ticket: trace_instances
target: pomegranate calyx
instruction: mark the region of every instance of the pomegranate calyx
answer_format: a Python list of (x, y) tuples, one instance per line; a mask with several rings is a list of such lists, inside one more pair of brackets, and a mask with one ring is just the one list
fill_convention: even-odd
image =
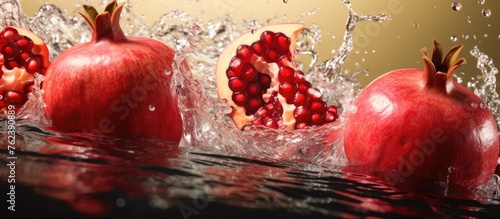
[(438, 42), (434, 40), (433, 45), (433, 49), (432, 58), (429, 58), (426, 48), (421, 49), (422, 57), (425, 67), (424, 71), (425, 71), (424, 77), (425, 83), (427, 87), (433, 87), (444, 92), (448, 93), (453, 86), (452, 80), (454, 71), (459, 67), (467, 63), (466, 62), (465, 58), (458, 58), (459, 54), (463, 48), (463, 45), (457, 45), (453, 47), (449, 50), (443, 59), (443, 51), (442, 47)]
[(93, 30), (92, 42), (98, 42), (105, 39), (114, 41), (115, 42), (122, 42), (127, 40), (125, 35), (119, 24), (120, 17), (124, 4), (122, 2), (119, 6), (115, 0), (114, 0), (105, 7), (104, 13), (98, 13), (96, 9), (92, 6), (86, 5), (84, 3), (83, 7), (86, 13), (80, 13)]

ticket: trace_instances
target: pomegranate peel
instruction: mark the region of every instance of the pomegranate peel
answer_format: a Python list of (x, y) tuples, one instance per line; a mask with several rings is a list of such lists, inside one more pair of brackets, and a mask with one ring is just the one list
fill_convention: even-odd
[(442, 182), (447, 182), (451, 193), (455, 191), (471, 190), (487, 182), (495, 171), (499, 150), (498, 130), (492, 114), (479, 97), (465, 87), (453, 80), (453, 74), (456, 69), (465, 63), (465, 58), (457, 58), (463, 46), (455, 46), (444, 56), (440, 44), (435, 41), (431, 59), (425, 49), (421, 50), (425, 69), (402, 69), (392, 71), (381, 76), (368, 85), (355, 100), (357, 111), (347, 118), (344, 139), (344, 150), (349, 164), (387, 174), (380, 176), (391, 183), (399, 185), (408, 185), (415, 188), (427, 190)]
[(303, 23), (283, 23), (270, 25), (244, 33), (229, 44), (222, 52), (219, 58), (216, 69), (216, 76), (218, 96), (222, 100), (226, 100), (232, 111), (229, 115), (233, 120), (239, 130), (247, 126), (263, 125), (272, 128), (286, 128), (290, 129), (303, 128), (335, 121), (338, 117), (336, 106), (328, 106), (321, 98), (321, 93), (309, 83), (305, 79), (303, 72), (295, 68), (296, 64), (292, 61), (296, 46), (295, 41), (304, 27)]
[(5, 113), (8, 105), (14, 105), (17, 111), (28, 99), (28, 94), (31, 92), (34, 81), (34, 74), (39, 73), (43, 75), (50, 63), (49, 58), (49, 52), (47, 47), (42, 39), (30, 31), (23, 28), (11, 26), (6, 26), (0, 33), (0, 94), (2, 98), (0, 98), (0, 113)]

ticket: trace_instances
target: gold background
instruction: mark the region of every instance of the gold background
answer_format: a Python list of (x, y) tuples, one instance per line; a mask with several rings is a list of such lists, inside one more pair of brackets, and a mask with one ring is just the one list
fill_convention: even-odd
[[(358, 77), (364, 86), (380, 75), (394, 69), (414, 67), (423, 68), (419, 50), (423, 47), (431, 48), (433, 38), (441, 43), (446, 51), (457, 43), (466, 45), (461, 55), (466, 58), (469, 64), (458, 69), (456, 73), (464, 72), (463, 78), (467, 80), (479, 72), (476, 67), (476, 60), (468, 53), (476, 44), (481, 51), (489, 55), (500, 65), (500, 1), (492, 0), (486, 0), (484, 5), (479, 5), (477, 0), (461, 0), (463, 7), (460, 11), (453, 11), (450, 4), (454, 1), (416, 0), (351, 0), (355, 12), (372, 15), (383, 13), (392, 15), (392, 20), (380, 23), (366, 22), (359, 23), (355, 32), (354, 49), (346, 62), (345, 68), (351, 72), (368, 69), (371, 74)], [(211, 20), (229, 13), (233, 14), (234, 19), (247, 19), (251, 18), (263, 21), (270, 17), (286, 15), (289, 21), (303, 21), (306, 25), (317, 24), (322, 31), (322, 40), (317, 49), (321, 61), (332, 57), (332, 50), (337, 50), (342, 41), (348, 12), (341, 0), (288, 0), (288, 4), (280, 0), (255, 0), (251, 1), (237, 0), (129, 0), (133, 3), (131, 10), (136, 14), (145, 16), (144, 22), (150, 24), (157, 20), (161, 15), (173, 9), (178, 9), (186, 12), (192, 16), (207, 20)], [(100, 5), (101, 0), (20, 0), (23, 5), (23, 10), (30, 15), (34, 14), (43, 3), (53, 3), (66, 10), (68, 14), (77, 13), (79, 5), (84, 4)], [(486, 18), (481, 14), (481, 10), (486, 7), (492, 11), (491, 17)], [(452, 36), (458, 37), (456, 43), (451, 40)], [(312, 16), (303, 14), (314, 10)], [(469, 35), (468, 39), (462, 38), (463, 33)]]

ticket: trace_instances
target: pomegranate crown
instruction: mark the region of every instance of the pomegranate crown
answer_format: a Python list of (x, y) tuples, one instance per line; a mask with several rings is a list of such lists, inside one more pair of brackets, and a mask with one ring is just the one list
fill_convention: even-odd
[(443, 50), (441, 46), (438, 42), (434, 40), (433, 44), (432, 61), (429, 57), (426, 48), (421, 49), (422, 57), (425, 66), (424, 73), (424, 78), (426, 86), (430, 88), (434, 88), (442, 92), (447, 93), (451, 92), (453, 86), (453, 74), (456, 69), (462, 65), (466, 64), (465, 58), (458, 58), (460, 52), (463, 48), (463, 45), (457, 45), (451, 48), (443, 59)]
[(96, 9), (92, 6), (86, 5), (84, 3), (83, 7), (85, 11), (84, 13), (80, 13), (93, 30), (92, 42), (96, 42), (102, 39), (106, 39), (111, 40), (117, 42), (122, 41), (126, 41), (126, 37), (123, 32), (119, 24), (120, 17), (122, 9), (123, 9), (124, 3), (118, 5), (116, 0), (114, 0), (105, 7), (104, 13), (98, 13)]
[(434, 73), (441, 72), (451, 76), (456, 69), (457, 68), (465, 64), (466, 64), (465, 58), (458, 58), (459, 54), (463, 48), (463, 45), (457, 45), (451, 48), (443, 59), (443, 49), (441, 45), (434, 39), (433, 44), (432, 61), (430, 60), (427, 52), (427, 48), (420, 49), (423, 55), (423, 59), (426, 64), (430, 64), (432, 68)]

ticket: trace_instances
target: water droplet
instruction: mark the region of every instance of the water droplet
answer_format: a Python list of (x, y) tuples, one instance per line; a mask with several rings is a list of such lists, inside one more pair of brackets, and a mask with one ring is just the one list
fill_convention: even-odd
[(451, 41), (456, 42), (457, 41), (457, 37), (456, 36), (452, 36), (450, 37)]
[(415, 28), (418, 28), (419, 26), (419, 24), (417, 23), (413, 23), (413, 27)]
[(455, 167), (451, 166), (448, 168), (448, 172), (451, 173), (455, 171), (457, 169)]
[(466, 40), (467, 39), (469, 38), (469, 35), (465, 34), (462, 34), (462, 38)]
[[(376, 51), (377, 50), (372, 50), (372, 53), (375, 53)], [(500, 38), (500, 35), (499, 36)]]
[(165, 69), (165, 74), (168, 75), (169, 75), (171, 74), (171, 70), (167, 69), (166, 71)]
[(116, 206), (122, 208), (120, 207), (124, 207), (126, 203), (124, 199), (122, 198), (120, 198), (116, 200)]
[(140, 14), (140, 18), (143, 19), (147, 18), (146, 17), (144, 14)]
[(283, 0), (284, 3), (288, 3), (288, 0)]
[(483, 8), (482, 11), (482, 15), (485, 17), (490, 17), (491, 15), (491, 10), (488, 8)]
[(127, 1), (127, 7), (132, 8), (134, 5), (134, 3), (130, 1)]
[(480, 108), (482, 109), (486, 109), (487, 108), (486, 104), (482, 103), (480, 103)]
[(484, 37), (487, 38), (488, 36), (488, 34), (484, 34)]
[(432, 6), (432, 9), (435, 10), (436, 8), (436, 6)]
[(303, 53), (299, 50), (297, 48), (294, 52), (294, 56), (293, 54), (294, 58), (297, 58), (301, 56), (302, 54)]
[(155, 109), (156, 109), (154, 105), (149, 105), (149, 110), (151, 111), (155, 111)]
[(473, 108), (477, 108), (478, 106), (478, 104), (474, 102), (472, 102), (471, 105)]
[(478, 4), (480, 5), (484, 5), (485, 1), (486, 0), (478, 0)]
[(251, 33), (254, 34), (256, 33), (256, 29), (255, 28), (251, 28)]
[(4, 96), (0, 95), (0, 100), (4, 98), (2, 97)]
[[(331, 52), (333, 54), (335, 54), (337, 52), (336, 49), (332, 49)], [(499, 34), (499, 38), (500, 40), (500, 36)]]
[(467, 22), (470, 23), (471, 23), (471, 19), (470, 16), (467, 16)]
[(460, 2), (456, 1), (452, 3), (451, 6), (452, 10), (456, 11), (460, 11), (462, 8), (462, 4)]
[(499, 33), (498, 38), (500, 41), (500, 35)]

